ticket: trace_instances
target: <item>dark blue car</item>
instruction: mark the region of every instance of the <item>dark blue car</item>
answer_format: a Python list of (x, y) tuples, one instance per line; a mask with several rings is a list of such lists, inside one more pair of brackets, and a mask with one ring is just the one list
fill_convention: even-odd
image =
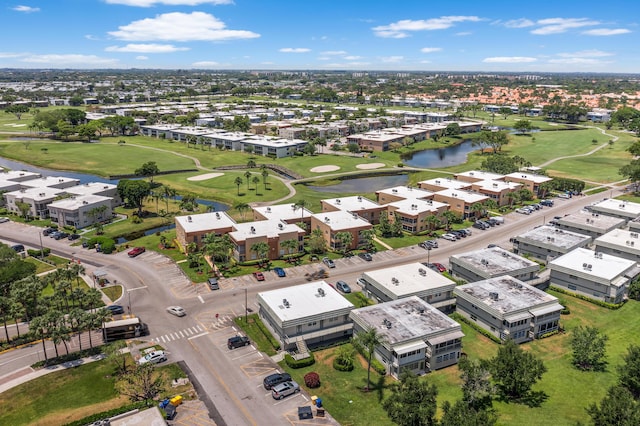
[(285, 277), (286, 275), (286, 273), (284, 269), (280, 267), (276, 267), (272, 270), (279, 276), (277, 277)]

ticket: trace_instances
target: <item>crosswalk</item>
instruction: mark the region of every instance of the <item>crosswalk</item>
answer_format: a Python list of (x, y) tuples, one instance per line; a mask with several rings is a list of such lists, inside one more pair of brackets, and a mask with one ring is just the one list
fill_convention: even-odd
[(197, 325), (192, 327), (186, 328), (182, 330), (170, 333), (165, 334), (160, 336), (153, 339), (159, 342), (166, 343), (172, 341), (188, 338), (195, 335), (206, 331), (201, 325)]

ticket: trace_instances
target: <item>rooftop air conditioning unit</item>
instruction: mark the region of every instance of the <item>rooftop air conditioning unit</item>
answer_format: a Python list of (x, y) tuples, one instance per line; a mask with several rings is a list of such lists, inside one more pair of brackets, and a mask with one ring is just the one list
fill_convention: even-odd
[(267, 213), (270, 213), (271, 211), (271, 207), (267, 207), (266, 210)]
[(341, 200), (340, 199), (336, 199), (335, 203), (336, 201), (336, 204), (341, 204)]
[(254, 226), (251, 226), (250, 230), (252, 234), (255, 234), (256, 230)]
[(397, 286), (398, 284), (399, 286), (399, 280), (397, 278), (393, 277), (391, 280), (393, 284)]
[(490, 299), (497, 301), (499, 298), (499, 294), (496, 292), (490, 292), (489, 295)]
[(285, 226), (281, 223), (280, 224), (279, 222), (278, 227), (281, 231), (284, 227)]
[(283, 301), (282, 302), (285, 307), (288, 308), (290, 307), (290, 303), (287, 299), (283, 299)]
[(325, 292), (324, 289), (320, 288), (318, 288), (317, 292), (319, 296), (323, 297), (325, 296)]
[(216, 212), (216, 218), (219, 219), (220, 219), (220, 213), (218, 212)]
[(421, 276), (425, 276), (426, 274), (426, 270), (422, 268), (418, 268), (420, 269), (418, 271)]
[(188, 222), (192, 222), (192, 217), (190, 216), (187, 217)]

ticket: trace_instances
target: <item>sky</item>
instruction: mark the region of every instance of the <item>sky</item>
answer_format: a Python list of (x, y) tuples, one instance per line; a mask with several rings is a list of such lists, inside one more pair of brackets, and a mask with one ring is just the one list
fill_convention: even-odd
[(299, 70), (560, 72), (640, 73), (640, 0), (483, 1), (477, 0), (179, 0), (17, 0), (2, 0), (0, 6), (0, 27), (5, 35), (0, 48), (0, 68), (155, 69), (268, 70)]

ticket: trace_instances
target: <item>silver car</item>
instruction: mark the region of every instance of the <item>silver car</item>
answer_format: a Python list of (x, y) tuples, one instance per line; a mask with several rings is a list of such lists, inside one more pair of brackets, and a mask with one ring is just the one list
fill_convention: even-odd
[(289, 395), (299, 392), (300, 388), (298, 384), (294, 381), (289, 381), (287, 382), (281, 383), (272, 387), (272, 398), (279, 400)]

